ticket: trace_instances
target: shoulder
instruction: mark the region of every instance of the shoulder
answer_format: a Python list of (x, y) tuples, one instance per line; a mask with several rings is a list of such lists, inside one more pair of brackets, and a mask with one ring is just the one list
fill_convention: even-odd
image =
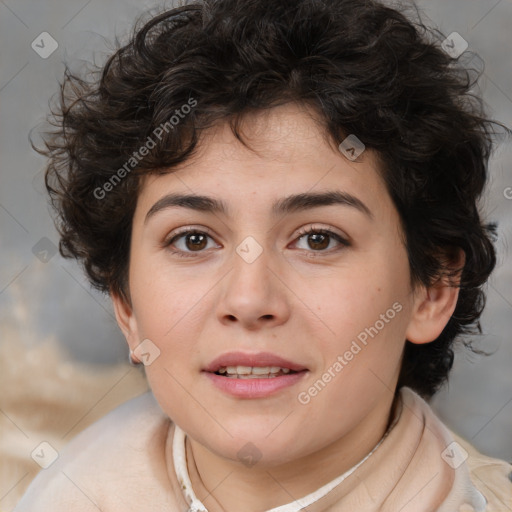
[(168, 487), (166, 483), (168, 479), (165, 461), (165, 446), (171, 422), (158, 405), (150, 391), (124, 403), (84, 430), (68, 443), (51, 466), (39, 472), (16, 507), (15, 512), (34, 512), (51, 510), (55, 512), (72, 510), (79, 512), (121, 510), (130, 510), (137, 499), (143, 499), (139, 494), (150, 492), (163, 495)]
[(512, 465), (504, 460), (493, 458), (480, 453), (473, 445), (463, 438), (451, 431), (454, 440), (467, 452), (468, 456), (466, 461), (469, 471), (471, 480), (475, 486), (487, 499), (489, 511), (508, 510), (512, 510)]
[(465, 461), (464, 465), (472, 484), (487, 500), (486, 512), (500, 512), (506, 510), (512, 510), (512, 466), (509, 462), (482, 454), (468, 441), (451, 430), (435, 413), (429, 404), (414, 391), (409, 388), (401, 387), (401, 395), (406, 404), (411, 408), (418, 404), (423, 411), (430, 416), (433, 426), (441, 427), (440, 432), (444, 431), (446, 436), (444, 440), (450, 442), (454, 441), (458, 444)]

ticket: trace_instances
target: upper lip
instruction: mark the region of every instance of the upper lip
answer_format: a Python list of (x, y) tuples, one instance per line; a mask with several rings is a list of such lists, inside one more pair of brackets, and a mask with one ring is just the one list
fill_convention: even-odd
[(229, 352), (219, 356), (209, 363), (204, 369), (204, 371), (213, 373), (218, 371), (221, 367), (235, 366), (258, 367), (275, 367), (288, 368), (293, 371), (300, 371), (307, 370), (307, 368), (299, 364), (288, 360), (269, 352), (248, 353), (238, 352)]

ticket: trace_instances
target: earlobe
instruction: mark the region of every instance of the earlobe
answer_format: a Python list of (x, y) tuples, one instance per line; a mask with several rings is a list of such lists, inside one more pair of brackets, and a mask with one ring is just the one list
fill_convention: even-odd
[[(422, 344), (431, 342), (438, 338), (450, 319), (456, 307), (459, 295), (460, 272), (457, 279), (448, 280), (446, 277), (441, 278), (435, 283), (429, 287), (421, 286), (415, 293), (416, 297), (414, 302), (413, 311), (409, 325), (406, 332), (406, 339), (415, 344)], [(461, 250), (461, 253), (454, 264), (454, 268), (462, 268), (464, 264), (464, 254)]]
[(123, 333), (130, 348), (133, 351), (139, 343), (138, 329), (136, 319), (131, 305), (121, 296), (115, 292), (111, 292), (110, 295), (112, 301), (117, 322), (120, 328)]

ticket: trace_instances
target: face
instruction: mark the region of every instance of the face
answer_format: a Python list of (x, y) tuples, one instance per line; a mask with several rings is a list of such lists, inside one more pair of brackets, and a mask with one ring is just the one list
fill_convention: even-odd
[[(131, 307), (114, 298), (118, 318), (132, 350), (145, 340), (146, 374), (155, 397), (168, 416), (201, 445), (219, 456), (236, 460), (241, 448), (251, 441), (266, 464), (296, 459), (321, 450), (358, 429), (366, 428), (373, 415), (383, 415), (396, 384), (405, 338), (411, 336), (417, 303), (411, 289), (407, 254), (400, 235), (399, 218), (380, 176), (374, 154), (366, 149), (355, 163), (328, 144), (306, 108), (288, 104), (245, 119), (243, 133), (254, 152), (239, 144), (227, 124), (219, 125), (203, 136), (197, 155), (169, 174), (147, 177), (142, 186), (133, 220), (129, 276)], [(199, 200), (194, 196), (207, 196), (211, 201)]]

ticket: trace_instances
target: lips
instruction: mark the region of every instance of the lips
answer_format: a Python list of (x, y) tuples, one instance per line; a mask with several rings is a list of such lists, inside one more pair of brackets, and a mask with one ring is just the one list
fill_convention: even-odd
[(229, 366), (225, 367), (221, 367), (215, 374), (231, 378), (247, 379), (262, 378), (274, 378), (282, 375), (286, 375), (292, 373), (297, 373), (287, 368), (265, 366), (267, 367), (261, 367), (257, 366), (253, 367), (245, 366)]
[(254, 354), (250, 354), (239, 352), (231, 352), (219, 356), (205, 367), (202, 372), (213, 386), (224, 393), (238, 399), (260, 399), (276, 395), (283, 390), (298, 384), (309, 371), (306, 367), (296, 362), (290, 361), (274, 354), (267, 352), (262, 352)]

